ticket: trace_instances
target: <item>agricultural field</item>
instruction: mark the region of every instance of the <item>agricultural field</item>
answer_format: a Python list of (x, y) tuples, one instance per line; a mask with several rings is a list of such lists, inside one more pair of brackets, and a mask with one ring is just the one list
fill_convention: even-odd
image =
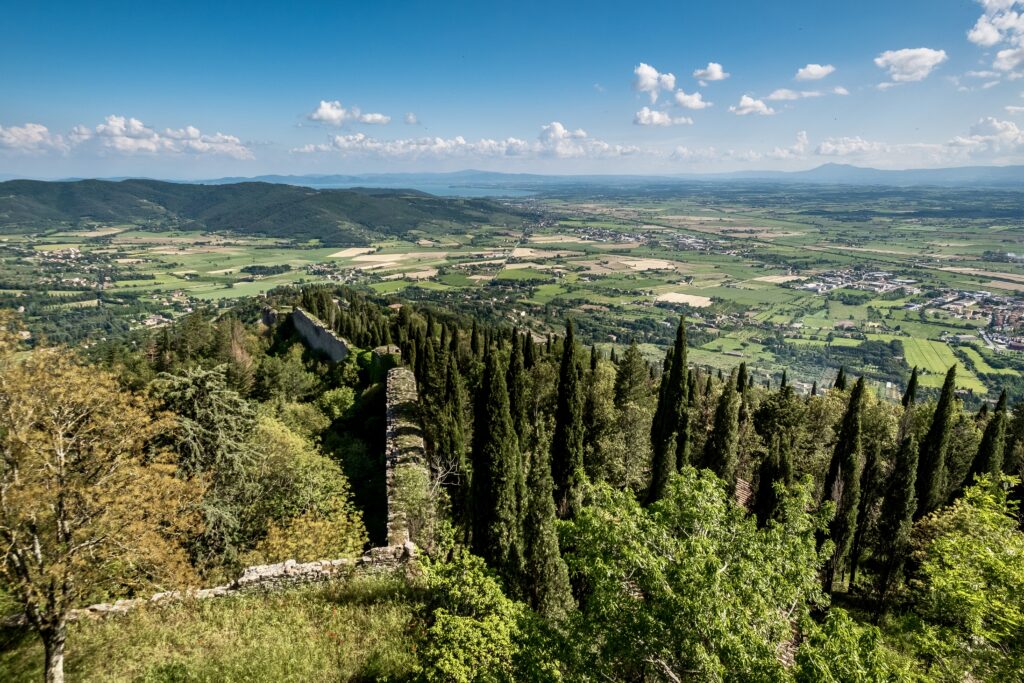
[(1016, 197), (994, 192), (979, 209), (977, 193), (848, 191), (723, 186), (714, 191), (706, 188), (601, 196), (538, 194), (513, 207), (539, 217), (520, 226), (481, 224), (412, 229), (348, 248), (280, 237), (156, 229), (149, 225), (94, 225), (87, 229), (13, 233), (0, 242), (0, 303), (24, 307), (43, 335), (60, 337), (52, 318), (94, 321), (81, 327), (89, 337), (162, 324), (195, 308), (262, 294), (282, 285), (319, 282), (346, 283), (384, 296), (415, 300), (531, 328), (538, 335), (558, 333), (567, 317), (576, 320), (583, 338), (608, 350), (636, 341), (653, 349), (668, 343), (679, 314), (690, 319), (693, 362), (726, 372), (745, 361), (760, 381), (775, 381), (785, 369), (800, 391), (830, 382), (840, 366), (866, 374), (881, 391), (899, 392), (912, 366), (921, 369), (921, 386), (936, 390), (950, 366), (959, 362), (958, 387), (974, 397), (990, 399), (1005, 383), (1016, 385), (1024, 359), (1016, 349), (1018, 311), (1024, 314), (1024, 263), (1010, 258), (1024, 241), (1024, 218), (1006, 216)]

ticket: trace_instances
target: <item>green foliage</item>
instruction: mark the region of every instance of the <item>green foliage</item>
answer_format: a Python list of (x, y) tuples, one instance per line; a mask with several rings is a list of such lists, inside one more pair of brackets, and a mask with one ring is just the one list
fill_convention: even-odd
[(711, 432), (705, 444), (701, 464), (713, 472), (724, 481), (727, 491), (735, 491), (737, 473), (738, 455), (740, 393), (736, 392), (734, 383), (731, 377), (723, 387), (717, 402)]
[(1017, 524), (1017, 504), (1008, 498), (1007, 489), (1018, 480), (1005, 477), (994, 479), (983, 476), (976, 485), (967, 489), (962, 498), (923, 521), (917, 531), (915, 558), (920, 564), (914, 584), (915, 609), (927, 622), (923, 638), (925, 652), (939, 650), (944, 654), (938, 664), (951, 675), (961, 680), (965, 674), (987, 681), (1012, 680), (1024, 670), (1024, 593), (1020, 588), (1024, 583), (1024, 535)]
[(554, 477), (556, 506), (560, 517), (568, 517), (577, 511), (581, 503), (581, 487), (585, 479), (583, 446), (584, 436), (583, 411), (584, 397), (584, 378), (577, 351), (572, 321), (567, 321), (560, 368), (555, 416), (555, 427), (552, 442), (552, 468)]
[(816, 575), (821, 564), (815, 546), (815, 533), (825, 524), (825, 516), (808, 513), (811, 501), (807, 482), (798, 485), (784, 503), (781, 521), (762, 529), (727, 496), (721, 481), (708, 472), (685, 468), (671, 479), (662, 500), (645, 509), (630, 495), (603, 486), (596, 489), (594, 499), (566, 529), (567, 561), (574, 581), (585, 587), (578, 613), (573, 617), (566, 647), (574, 665), (574, 680), (671, 680), (776, 681), (787, 676), (777, 652), (793, 635), (791, 618), (805, 614), (823, 599)]
[(844, 609), (834, 608), (829, 611), (824, 624), (819, 627), (809, 622), (805, 628), (810, 631), (809, 638), (801, 645), (796, 654), (793, 676), (796, 683), (892, 683), (919, 680), (913, 672), (911, 663), (901, 658), (882, 644), (880, 631), (874, 626), (861, 626), (851, 618)]
[(918, 507), (915, 518), (919, 518), (935, 510), (944, 502), (947, 483), (946, 459), (954, 414), (956, 409), (955, 394), (956, 365), (952, 365), (948, 370), (934, 414), (927, 434), (920, 444), (920, 448), (917, 483), (917, 495)]
[(827, 563), (824, 575), (825, 590), (832, 590), (834, 579), (846, 566), (857, 525), (860, 490), (862, 446), (861, 440), (864, 381), (862, 376), (854, 386), (840, 427), (834, 452), (825, 481), (825, 500), (835, 503), (835, 513), (829, 527), (829, 535), (835, 545), (833, 554)]

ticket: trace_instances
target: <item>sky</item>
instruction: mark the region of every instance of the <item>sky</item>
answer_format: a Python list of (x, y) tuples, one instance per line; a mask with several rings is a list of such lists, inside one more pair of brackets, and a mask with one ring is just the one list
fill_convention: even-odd
[(560, 174), (668, 174), (770, 169), (799, 170), (827, 163), (903, 168), (1024, 163), (1024, 0), (901, 0), (734, 2), (460, 2), (215, 2), (137, 3), (96, 1), (7, 3), (0, 31), (0, 177), (146, 177), (192, 179), (258, 175), (452, 171), (465, 169)]

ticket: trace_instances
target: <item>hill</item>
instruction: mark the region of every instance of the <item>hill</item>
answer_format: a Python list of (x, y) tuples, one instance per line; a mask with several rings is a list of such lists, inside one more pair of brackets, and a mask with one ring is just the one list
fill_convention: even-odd
[(301, 241), (317, 240), (326, 245), (365, 244), (376, 238), (403, 234), (411, 230), (435, 230), (470, 224), (518, 224), (523, 217), (490, 200), (442, 198), (413, 190), (386, 190), (374, 188), (318, 189), (283, 184), (248, 182), (220, 185), (204, 185), (133, 179), (116, 182), (97, 180), (58, 182), (19, 180), (0, 183), (0, 229), (78, 228), (96, 224), (133, 223), (159, 228), (200, 229), (287, 238)]

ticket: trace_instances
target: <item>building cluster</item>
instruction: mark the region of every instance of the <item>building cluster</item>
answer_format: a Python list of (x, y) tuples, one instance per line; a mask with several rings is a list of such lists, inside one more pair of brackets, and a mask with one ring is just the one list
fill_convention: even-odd
[(894, 292), (899, 292), (907, 296), (920, 294), (922, 291), (917, 280), (897, 276), (890, 272), (884, 271), (872, 271), (861, 269), (842, 269), (817, 274), (813, 279), (794, 284), (794, 288), (808, 290), (821, 294), (840, 288), (866, 291), (878, 294), (884, 294)]

